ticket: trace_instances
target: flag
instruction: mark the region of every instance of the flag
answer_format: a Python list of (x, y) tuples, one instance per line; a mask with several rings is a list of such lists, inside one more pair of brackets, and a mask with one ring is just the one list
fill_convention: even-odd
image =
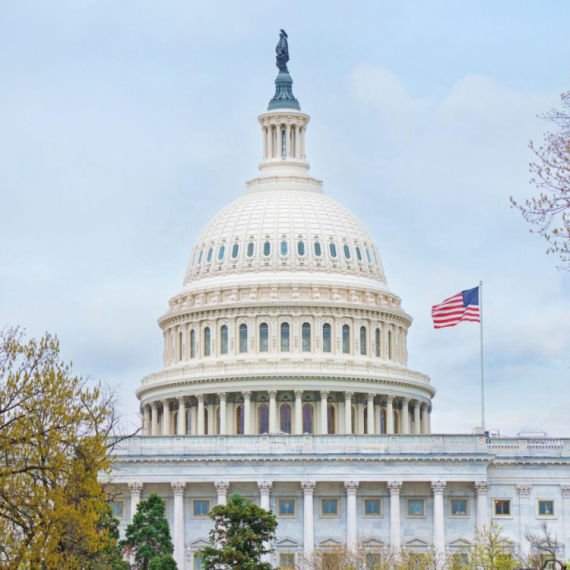
[(432, 316), (434, 323), (434, 329), (443, 328), (457, 325), (460, 321), (480, 322), (480, 304), (479, 287), (463, 291), (447, 299), (438, 305), (432, 306)]

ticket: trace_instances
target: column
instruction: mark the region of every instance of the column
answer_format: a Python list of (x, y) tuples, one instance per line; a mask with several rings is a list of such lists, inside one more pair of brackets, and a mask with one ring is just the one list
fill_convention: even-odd
[(218, 505), (227, 505), (227, 500), (230, 483), (226, 481), (218, 481), (214, 483), (218, 496)]
[(414, 434), (421, 434), (420, 412), (420, 403), (416, 400), (413, 405), (414, 421)]
[(291, 157), (291, 125), (288, 123), (286, 126), (286, 146), (285, 144), (286, 152), (286, 157), (289, 158)]
[(352, 434), (352, 404), (351, 400), (352, 400), (353, 393), (349, 392), (345, 392), (344, 397), (345, 395), (345, 434)]
[(173, 529), (174, 558), (179, 569), (183, 569), (185, 561), (184, 534), (184, 496), (185, 482), (173, 482), (171, 484), (174, 496)]
[(143, 482), (133, 482), (128, 484), (131, 496), (131, 523), (136, 513), (138, 505), (140, 501), (143, 489)]
[(421, 433), (424, 434), (428, 434), (429, 432), (428, 417), (428, 406), (425, 402), (421, 406), (421, 413), (422, 411), (421, 418)]
[(186, 435), (187, 427), (186, 425), (187, 421), (186, 408), (186, 404), (185, 397), (179, 397), (178, 400), (179, 405), (178, 409), (177, 424), (177, 435), (182, 436)]
[(277, 412), (276, 399), (277, 391), (269, 391), (270, 404), (269, 405), (269, 433), (271, 434), (276, 432), (277, 418)]
[(196, 396), (198, 402), (197, 425), (197, 435), (204, 435), (204, 422), (205, 418), (204, 409), (205, 411), (204, 402), (204, 395), (200, 394)]
[(374, 402), (375, 394), (368, 394), (367, 399), (367, 435), (374, 435)]
[[(434, 496), (434, 523), (433, 542), (435, 550), (443, 557), (445, 556), (445, 538), (444, 515), (444, 507), (443, 496), (446, 485), (446, 482), (442, 481), (433, 481), (431, 485)], [(414, 408), (419, 410), (419, 405)]]
[(357, 540), (358, 536), (357, 531), (357, 509), (356, 496), (359, 484), (359, 482), (353, 481), (346, 481), (344, 484), (347, 495), (347, 549), (350, 551), (354, 551), (357, 547)]
[(563, 528), (562, 541), (565, 547), (565, 551), (566, 553), (570, 552), (570, 485), (561, 485), (562, 503), (562, 526)]
[(159, 435), (159, 429), (160, 427), (158, 421), (158, 402), (151, 402), (151, 433), (153, 437)]
[(313, 519), (314, 515), (313, 502), (313, 495), (316, 484), (314, 481), (303, 481), (301, 485), (304, 497), (304, 554), (307, 559), (312, 555), (314, 548), (314, 524)]
[(402, 487), (402, 481), (389, 481), (387, 484), (388, 490), (390, 494), (390, 543), (391, 549), (395, 552), (399, 552), (401, 545), (400, 514), (400, 494)]
[(320, 431), (321, 434), (328, 434), (328, 403), (327, 401), (329, 393), (328, 391), (320, 391), (321, 399), (321, 413), (320, 418), (321, 422)]
[(143, 436), (147, 436), (151, 435), (152, 426), (151, 421), (151, 410), (150, 406), (146, 405), (143, 408)]
[(486, 481), (478, 481), (474, 482), (474, 486), (477, 498), (477, 527), (480, 531), (489, 522), (487, 508), (487, 495), (489, 487), (489, 483)]
[(304, 126), (301, 130), (301, 146), (300, 151), (301, 149), (300, 158), (304, 159), (305, 157), (305, 130)]
[(410, 433), (409, 418), (409, 406), (410, 398), (402, 398), (401, 421), (402, 430), (402, 434), (406, 435)]
[[(258, 481), (258, 487), (260, 494), (260, 507), (268, 512), (270, 509), (270, 495), (272, 487), (272, 482), (266, 481)], [(270, 563), (271, 559), (271, 553), (263, 554), (260, 561)], [(271, 547), (270, 542), (266, 542), (263, 546), (268, 551)]]
[(428, 412), (428, 417), (427, 421), (428, 425), (428, 433), (431, 434), (432, 432), (431, 422), (432, 406), (430, 405)]
[(170, 404), (170, 400), (168, 399), (163, 401), (163, 414), (162, 431), (162, 435), (168, 436), (171, 435), (171, 421)]
[(528, 540), (526, 539), (524, 530), (526, 529), (531, 522), (530, 500), (531, 488), (532, 486), (528, 484), (516, 485), (519, 501), (519, 529), (520, 533), (519, 538), (519, 542), (523, 555), (529, 554), (529, 549), (530, 545)]
[(220, 401), (220, 435), (227, 435), (227, 393), (223, 392), (218, 394)]
[(242, 393), (244, 400), (243, 412), (244, 414), (244, 434), (249, 436), (252, 432), (251, 427), (251, 391), (246, 391)]
[(393, 402), (394, 396), (388, 396), (386, 402), (387, 400), (386, 409), (386, 430), (387, 434), (394, 434), (394, 421)]
[(268, 129), (265, 125), (263, 128), (263, 159), (265, 160), (267, 157), (267, 151), (268, 133)]
[(300, 141), (299, 130), (300, 126), (297, 124), (294, 131), (295, 143), (295, 150), (294, 157), (296, 158), (300, 158)]
[(296, 390), (295, 393), (295, 427), (294, 434), (298, 435), (302, 435), (303, 431), (302, 403), (303, 390)]

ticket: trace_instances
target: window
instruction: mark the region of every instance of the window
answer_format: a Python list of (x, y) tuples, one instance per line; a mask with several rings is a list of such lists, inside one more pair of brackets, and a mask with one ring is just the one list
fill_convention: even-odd
[(235, 243), (232, 248), (232, 252), (231, 256), (234, 260), (235, 259), (238, 257), (239, 251), (239, 244)]
[(494, 500), (494, 512), (495, 516), (511, 516), (510, 500)]
[(193, 416), (192, 415), (192, 410), (191, 408), (186, 411), (186, 435), (191, 435), (192, 429)]
[(269, 408), (267, 404), (261, 404), (258, 408), (258, 434), (265, 434), (269, 432)]
[(296, 568), (295, 563), (295, 553), (279, 553), (279, 570), (293, 570)]
[(269, 346), (268, 325), (267, 323), (263, 323), (261, 324), (260, 325), (260, 352), (268, 352)]
[(467, 516), (468, 512), (468, 506), (467, 499), (451, 499), (450, 504), (451, 516), (458, 517), (463, 517)]
[(332, 404), (328, 404), (327, 409), (327, 434), (335, 434), (336, 421), (336, 409)]
[(208, 263), (211, 262), (213, 253), (213, 248), (209, 248), (208, 254), (207, 257), (207, 261)]
[(363, 432), (364, 434), (368, 434), (368, 407), (366, 406), (364, 407), (363, 416)]
[(345, 244), (343, 248), (344, 252), (344, 255), (347, 260), (349, 260), (351, 257), (350, 249), (348, 245)]
[(338, 516), (338, 499), (322, 499), (321, 506), (321, 512), (322, 516), (327, 516), (334, 517)]
[(365, 570), (380, 570), (382, 561), (380, 553), (367, 553), (365, 556)]
[(263, 249), (263, 255), (266, 256), (266, 257), (270, 255), (271, 251), (271, 243), (268, 241), (267, 240), (264, 244)]
[(286, 433), (291, 434), (292, 426), (292, 409), (290, 404), (283, 404), (280, 408), (280, 427), (281, 431)]
[(204, 355), (206, 356), (210, 356), (210, 342), (211, 338), (210, 329), (209, 327), (206, 327), (204, 331)]
[(221, 328), (221, 354), (228, 354), (228, 328), (225, 324)]
[(351, 434), (356, 434), (357, 432), (357, 416), (356, 409), (354, 405), (352, 405), (351, 408)]
[(379, 328), (376, 328), (375, 333), (375, 343), (376, 357), (380, 357), (380, 332)]
[(305, 254), (305, 245), (303, 241), (299, 241), (298, 244), (298, 255), (300, 256), (304, 256)]
[(393, 416), (394, 432), (395, 434), (399, 434), (400, 433), (399, 420), (399, 413), (396, 411), (394, 411)]
[(381, 410), (380, 416), (381, 430), (381, 434), (386, 434), (386, 411), (383, 407)]
[(193, 517), (207, 517), (209, 512), (209, 500), (193, 500)]
[(220, 434), (221, 428), (221, 426), (220, 406), (217, 406), (215, 410), (216, 412), (216, 424), (214, 432), (216, 434)]
[(218, 260), (220, 261), (224, 259), (225, 251), (225, 245), (223, 245), (219, 247)]
[(379, 517), (381, 514), (381, 503), (380, 499), (364, 499), (364, 515), (367, 517)]
[(333, 569), (340, 569), (341, 559), (342, 555), (338, 552), (327, 552), (323, 554), (322, 560), (323, 564), (322, 568)]
[(388, 331), (388, 357), (391, 361), (393, 358), (393, 348), (392, 335), (392, 331)]
[(282, 158), (285, 158), (286, 156), (286, 131), (284, 130), (281, 131), (282, 137)]
[(336, 258), (337, 257), (337, 253), (336, 246), (334, 242), (331, 242), (329, 247), (330, 251), (330, 254), (332, 258)]
[(254, 253), (254, 244), (253, 242), (249, 242), (247, 248), (246, 256), (249, 258), (253, 257)]
[(203, 256), (204, 250), (202, 249), (199, 256), (198, 263), (199, 264), (201, 264)]
[(370, 250), (366, 249), (366, 256), (369, 264), (373, 263), (372, 262), (371, 256), (369, 251)]
[(344, 325), (342, 329), (342, 339), (343, 353), (347, 355), (350, 351), (350, 336), (349, 327), (348, 325)]
[(538, 500), (538, 516), (554, 516), (554, 500)]
[(407, 504), (407, 508), (408, 516), (424, 516), (424, 501), (421, 499), (408, 499)]
[(239, 349), (240, 353), (247, 353), (248, 349), (247, 342), (248, 344), (248, 336), (247, 325), (245, 324), (241, 324), (239, 328), (240, 347)]
[(240, 404), (240, 405), (237, 406), (236, 411), (236, 434), (239, 435), (243, 435), (244, 433), (244, 406)]
[(376, 265), (378, 265), (378, 258), (375, 251), (373, 251), (373, 255), (374, 259)]
[(195, 554), (194, 557), (194, 567), (193, 565), (194, 570), (203, 570), (204, 568), (201, 557), (199, 555)]
[(469, 554), (461, 552), (459, 553), (457, 552), (452, 554), (451, 561), (451, 567), (455, 568), (456, 567), (463, 567), (468, 568), (469, 564)]
[(362, 256), (360, 248), (357, 245), (356, 250), (357, 258), (360, 263), (362, 260)]
[(295, 517), (295, 499), (278, 499), (278, 515), (281, 517)]
[(119, 519), (124, 517), (124, 502), (122, 501), (114, 501), (110, 504), (112, 511), (112, 515), (117, 518), (119, 518)]
[(183, 358), (184, 347), (183, 338), (183, 333), (179, 331), (178, 346), (179, 351), (178, 358), (180, 362)]
[(209, 408), (205, 407), (204, 412), (204, 424), (203, 428), (204, 430), (204, 434), (207, 435), (209, 434), (208, 423), (209, 425), (209, 414), (208, 409)]
[(323, 325), (323, 352), (328, 353), (332, 352), (331, 351), (332, 346), (331, 343), (331, 325), (327, 323)]
[(309, 352), (311, 349), (311, 325), (308, 323), (303, 323), (302, 328), (302, 352)]
[(196, 354), (195, 330), (193, 329), (190, 334), (191, 354), (191, 358), (195, 358)]
[(309, 434), (313, 434), (313, 427), (314, 423), (313, 419), (314, 415), (313, 406), (307, 403), (303, 405), (302, 411), (303, 429), (303, 433)]
[(284, 256), (288, 255), (288, 242), (284, 240), (283, 240), (280, 245), (280, 253), (283, 257)]
[(290, 328), (288, 323), (281, 323), (281, 351), (288, 352), (290, 349)]
[(366, 355), (367, 353), (366, 340), (366, 329), (363, 325), (360, 329), (360, 354), (362, 355)]
[(316, 257), (321, 257), (322, 255), (322, 250), (320, 242), (316, 241), (314, 244), (314, 252)]

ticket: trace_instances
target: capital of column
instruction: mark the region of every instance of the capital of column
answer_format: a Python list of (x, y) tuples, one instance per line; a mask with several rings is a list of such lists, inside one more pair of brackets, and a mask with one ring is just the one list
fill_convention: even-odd
[(171, 484), (171, 488), (172, 486), (174, 496), (183, 496), (186, 484), (185, 482), (179, 482), (172, 482)]
[(344, 393), (345, 401), (350, 400), (351, 400), (354, 394), (351, 392), (346, 392)]
[(375, 394), (371, 393), (369, 393), (368, 392), (367, 397), (368, 402), (372, 402), (373, 403), (375, 398)]
[(151, 408), (156, 409), (158, 408), (158, 402), (156, 401), (154, 401), (150, 403)]
[(223, 401), (227, 401), (227, 394), (226, 392), (222, 392), (217, 394), (221, 402)]
[(218, 481), (214, 483), (218, 495), (227, 495), (229, 491), (230, 485), (230, 483), (226, 481)]
[(394, 396), (390, 395), (388, 395), (387, 397), (386, 395), (386, 400), (387, 404), (392, 404), (394, 400)]
[(516, 485), (518, 495), (522, 498), (523, 497), (530, 497), (531, 487), (533, 487), (529, 484), (519, 484), (521, 485)]
[(293, 393), (295, 393), (295, 397), (298, 398), (302, 398), (303, 394), (303, 391), (301, 390), (297, 390)]
[(273, 390), (272, 390), (268, 392), (270, 400), (276, 398), (277, 394), (277, 391)]
[(261, 495), (270, 495), (272, 488), (272, 482), (268, 481), (259, 481), (258, 484), (258, 488)]
[(421, 403), (421, 409), (426, 412), (427, 412), (429, 408), (428, 404), (424, 402), (425, 403)]
[(344, 484), (345, 490), (348, 496), (349, 495), (356, 495), (357, 491), (358, 491), (359, 483), (358, 481), (345, 481)]
[(401, 491), (403, 485), (403, 481), (388, 481), (387, 483), (387, 487), (390, 494), (391, 495), (399, 495)]
[(479, 495), (487, 495), (489, 487), (490, 486), (488, 481), (476, 481), (478, 482), (474, 482), (474, 486), (476, 494)]
[(140, 497), (141, 496), (144, 484), (141, 482), (132, 482), (128, 484), (128, 485), (131, 495)]
[(409, 406), (411, 400), (412, 399), (408, 397), (404, 397), (402, 398), (401, 399), (401, 403)]
[(329, 394), (329, 391), (321, 391), (320, 393), (321, 399), (327, 399)]
[(570, 498), (570, 485), (561, 485), (561, 490), (563, 499), (564, 498)]
[(312, 481), (302, 481), (300, 484), (304, 495), (313, 495), (316, 486), (316, 482)]
[(244, 400), (249, 400), (251, 397), (251, 391), (244, 391), (242, 393)]
[(184, 408), (186, 404), (186, 397), (184, 396), (179, 396), (177, 399), (180, 407)]
[(446, 482), (444, 481), (432, 481), (431, 484), (432, 491), (434, 495), (443, 495), (444, 492), (446, 487)]
[(196, 398), (199, 403), (203, 403), (205, 399), (205, 398), (204, 394), (200, 394), (196, 395)]

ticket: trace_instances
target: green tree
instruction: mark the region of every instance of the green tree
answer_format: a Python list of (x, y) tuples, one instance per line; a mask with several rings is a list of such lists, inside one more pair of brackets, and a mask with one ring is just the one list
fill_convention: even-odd
[(172, 556), (173, 548), (169, 525), (165, 515), (165, 506), (163, 501), (158, 495), (153, 493), (147, 500), (140, 501), (132, 522), (126, 529), (126, 536), (120, 545), (135, 559), (132, 568), (139, 570), (176, 570), (177, 566)]
[(213, 508), (209, 515), (215, 524), (214, 529), (210, 531), (210, 545), (197, 553), (201, 557), (205, 570), (272, 570), (271, 564), (260, 561), (263, 555), (270, 552), (264, 545), (275, 538), (275, 532), (277, 525), (276, 519), (272, 511), (267, 511), (252, 503), (246, 502), (240, 494), (234, 494), (229, 497), (227, 505), (219, 505)]
[(483, 570), (515, 570), (521, 566), (521, 561), (517, 559), (514, 553), (510, 551), (508, 543), (502, 534), (502, 527), (493, 521), (490, 525), (476, 530), (474, 541), (469, 554), (469, 560), (470, 566)]

